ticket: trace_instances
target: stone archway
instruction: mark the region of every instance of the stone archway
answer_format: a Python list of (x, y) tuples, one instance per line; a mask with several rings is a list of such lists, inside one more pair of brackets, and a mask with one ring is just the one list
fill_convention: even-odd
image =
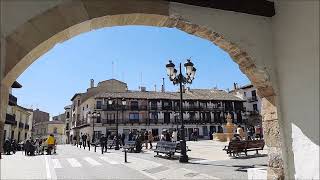
[[(26, 69), (37, 59), (52, 48), (55, 44), (60, 43), (82, 33), (101, 28), (106, 27), (129, 25), (142, 25), (175, 28), (210, 41), (228, 53), (239, 66), (240, 70), (246, 75), (257, 89), (259, 94), (262, 99), (262, 109), (263, 125), (265, 132), (266, 143), (269, 149), (268, 178), (282, 179), (284, 176), (284, 165), (281, 152), (282, 143), (278, 118), (277, 95), (274, 87), (267, 70), (257, 66), (255, 62), (246, 51), (223, 36), (223, 32), (216, 32), (210, 28), (195, 24), (179, 17), (175, 15), (169, 14), (167, 2), (159, 1), (144, 3), (125, 1), (127, 5), (132, 6), (124, 8), (124, 6), (118, 7), (116, 3), (110, 8), (112, 2), (106, 1), (107, 2), (100, 1), (92, 4), (88, 1), (80, 2), (77, 1), (56, 6), (26, 22), (6, 37), (5, 66), (4, 71), (4, 75), (1, 79), (1, 108), (0, 135), (2, 138), (3, 132), (3, 126), (5, 119), (5, 111), (8, 99), (9, 87), (18, 77)], [(61, 23), (60, 19), (66, 20)]]

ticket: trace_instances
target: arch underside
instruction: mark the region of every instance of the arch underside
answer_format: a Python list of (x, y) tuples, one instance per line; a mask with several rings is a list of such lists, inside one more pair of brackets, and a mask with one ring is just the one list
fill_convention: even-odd
[(176, 28), (192, 35), (200, 37), (213, 43), (228, 53), (233, 60), (238, 64), (241, 71), (249, 78), (252, 83), (258, 90), (259, 95), (262, 99), (262, 109), (263, 125), (265, 130), (266, 144), (270, 147), (269, 156), (269, 167), (274, 169), (268, 172), (268, 176), (273, 173), (282, 175), (283, 164), (279, 150), (281, 146), (280, 139), (280, 131), (276, 103), (277, 96), (271, 82), (268, 72), (265, 68), (257, 66), (254, 59), (243, 49), (240, 46), (223, 36), (223, 32), (219, 32), (204, 26), (194, 24), (187, 19), (184, 19), (176, 14), (170, 14), (169, 9), (169, 3), (165, 1), (129, 0), (121, 0), (121, 3), (109, 0), (103, 1), (91, 1), (84, 0), (69, 2), (56, 6), (41, 14), (34, 17), (19, 27), (12, 33), (5, 37), (5, 64), (4, 77), (1, 81), (1, 86), (8, 87), (35, 61), (42, 55), (49, 51), (55, 44), (63, 42), (82, 33), (97, 29), (106, 27), (130, 25), (140, 25), (161, 27)]

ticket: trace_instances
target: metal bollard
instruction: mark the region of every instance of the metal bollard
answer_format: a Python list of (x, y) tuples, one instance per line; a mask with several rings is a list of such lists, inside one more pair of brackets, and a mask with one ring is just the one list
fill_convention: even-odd
[(94, 150), (96, 153), (96, 144)]
[(125, 154), (125, 163), (127, 163), (127, 150), (124, 150)]

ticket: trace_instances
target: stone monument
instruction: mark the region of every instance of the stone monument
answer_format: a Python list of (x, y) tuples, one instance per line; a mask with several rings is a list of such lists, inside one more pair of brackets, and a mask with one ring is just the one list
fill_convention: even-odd
[(226, 131), (227, 132), (219, 133), (215, 133), (213, 134), (214, 140), (217, 140), (223, 142), (230, 141), (232, 138), (234, 134), (234, 130), (235, 126), (232, 122), (231, 114), (229, 113), (228, 112), (227, 119), (226, 118), (227, 122), (227, 123), (225, 127)]

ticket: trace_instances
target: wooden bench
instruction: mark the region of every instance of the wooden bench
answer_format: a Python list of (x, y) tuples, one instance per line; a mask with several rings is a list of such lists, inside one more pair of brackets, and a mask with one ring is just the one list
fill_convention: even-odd
[(247, 140), (245, 141), (230, 141), (228, 146), (225, 146), (223, 150), (227, 152), (227, 154), (233, 155), (238, 154), (242, 152), (244, 152), (247, 157), (247, 151), (256, 151), (257, 155), (259, 150), (263, 150), (265, 144), (264, 140)]
[(176, 151), (177, 147), (177, 143), (175, 142), (159, 141), (158, 143), (157, 141), (156, 149), (153, 151), (157, 153), (158, 154), (154, 157), (159, 156), (159, 153), (162, 153), (168, 155), (170, 159), (173, 156)]
[(136, 144), (136, 142), (134, 141), (127, 141), (123, 147), (124, 150), (127, 151), (133, 152), (135, 148)]

